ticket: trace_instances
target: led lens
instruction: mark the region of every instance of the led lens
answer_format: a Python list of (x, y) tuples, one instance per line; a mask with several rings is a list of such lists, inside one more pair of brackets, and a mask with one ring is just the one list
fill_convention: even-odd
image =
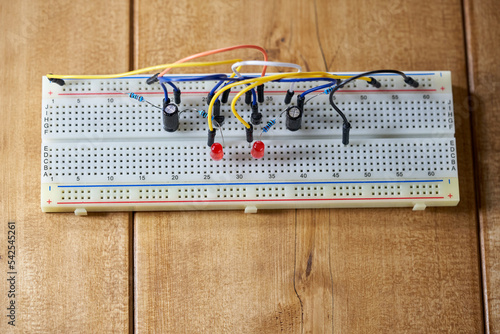
[(215, 143), (211, 145), (210, 155), (213, 160), (216, 161), (222, 160), (224, 154), (222, 145), (219, 143)]
[(261, 141), (258, 141), (254, 142), (251, 152), (252, 157), (256, 159), (260, 159), (263, 158), (265, 150), (265, 144)]

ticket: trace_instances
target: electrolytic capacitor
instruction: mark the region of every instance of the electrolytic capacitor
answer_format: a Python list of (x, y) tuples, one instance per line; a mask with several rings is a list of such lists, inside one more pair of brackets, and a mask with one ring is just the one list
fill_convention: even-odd
[(171, 103), (169, 104), (164, 103), (162, 115), (163, 125), (164, 130), (168, 132), (174, 132), (178, 130), (179, 124), (179, 112), (178, 107), (174, 104)]
[(300, 129), (301, 127), (302, 114), (303, 114), (301, 109), (296, 106), (290, 106), (290, 107), (286, 109), (286, 128), (291, 131), (296, 131)]

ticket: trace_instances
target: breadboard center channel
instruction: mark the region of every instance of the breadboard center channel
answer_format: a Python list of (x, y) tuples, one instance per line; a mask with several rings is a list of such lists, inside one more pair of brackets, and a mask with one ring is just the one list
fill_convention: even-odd
[[(342, 109), (352, 125), (349, 146), (342, 145), (342, 120), (332, 109), (325, 94), (317, 96), (305, 105), (301, 130), (293, 132), (287, 130), (283, 113), (287, 106), (283, 101), (289, 84), (276, 82), (265, 84), (265, 102), (258, 105), (263, 117), (263, 124), (254, 127), (254, 138), (267, 144), (264, 158), (257, 160), (250, 155), (251, 145), (245, 141), (245, 129), (233, 116), (228, 103), (222, 105), (220, 113), (227, 117), (222, 127), (224, 158), (219, 161), (211, 160), (207, 144), (207, 121), (196, 110), (207, 110), (206, 97), (214, 85), (212, 81), (178, 82), (182, 97), (179, 131), (173, 132), (163, 131), (161, 110), (132, 99), (127, 94), (133, 91), (155, 105), (162, 106), (163, 93), (158, 85), (146, 85), (147, 77), (139, 76), (105, 80), (69, 80), (61, 87), (43, 78), (41, 200), (42, 210), (46, 212), (73, 211), (83, 213), (91, 211), (244, 209), (248, 212), (271, 208), (380, 207), (410, 206), (420, 210), (428, 206), (449, 206), (458, 204), (459, 196), (451, 74), (444, 72), (410, 72), (421, 85), (416, 89), (408, 86), (394, 75), (377, 75), (382, 87), (377, 89), (362, 81), (348, 84), (336, 94), (336, 104)], [(245, 119), (249, 119), (251, 110), (242, 100), (235, 105)], [(315, 81), (295, 85), (296, 94), (316, 86)], [(266, 133), (262, 133), (261, 127), (274, 118), (277, 123)], [(229, 101), (239, 91), (232, 90)]]

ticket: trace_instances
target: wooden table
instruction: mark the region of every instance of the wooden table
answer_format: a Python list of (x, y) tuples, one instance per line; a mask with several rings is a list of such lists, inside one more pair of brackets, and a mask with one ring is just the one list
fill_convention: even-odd
[[(133, 0), (91, 1), (24, 0), (0, 2), (0, 44), (2, 89), (0, 93), (0, 190), (0, 333), (149, 332), (268, 333), (447, 332), (459, 333), (500, 332), (500, 232), (499, 187), (500, 64), (498, 60), (499, 8), (497, 0), (389, 1), (368, 2), (360, 0), (330, 1), (145, 1)], [(308, 70), (355, 71), (385, 68), (408, 70), (452, 70), (453, 78), (461, 199), (457, 208), (429, 208), (422, 212), (400, 209), (354, 209), (265, 211), (251, 216), (242, 212), (182, 212), (93, 214), (85, 218), (70, 214), (43, 214), (40, 210), (40, 136), (41, 76), (47, 73), (112, 73), (172, 61), (195, 52), (242, 43), (259, 44), (266, 48), (273, 60), (299, 63)], [(9, 220), (16, 223), (16, 328), (8, 325), (8, 238)], [(255, 52), (238, 52), (237, 57), (254, 58)]]

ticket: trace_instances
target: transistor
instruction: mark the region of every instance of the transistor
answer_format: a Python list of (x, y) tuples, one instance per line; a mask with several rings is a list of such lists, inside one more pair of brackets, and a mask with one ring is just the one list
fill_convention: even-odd
[(219, 126), (222, 126), (223, 122), (224, 124), (225, 117), (222, 115), (220, 115), (221, 102), (218, 98), (214, 103), (213, 108), (213, 118)]
[(253, 104), (251, 107), (252, 111), (251, 116), (251, 123), (255, 125), (257, 125), (261, 123), (262, 121), (262, 117), (263, 117), (262, 113), (260, 113), (258, 108), (258, 104)]

